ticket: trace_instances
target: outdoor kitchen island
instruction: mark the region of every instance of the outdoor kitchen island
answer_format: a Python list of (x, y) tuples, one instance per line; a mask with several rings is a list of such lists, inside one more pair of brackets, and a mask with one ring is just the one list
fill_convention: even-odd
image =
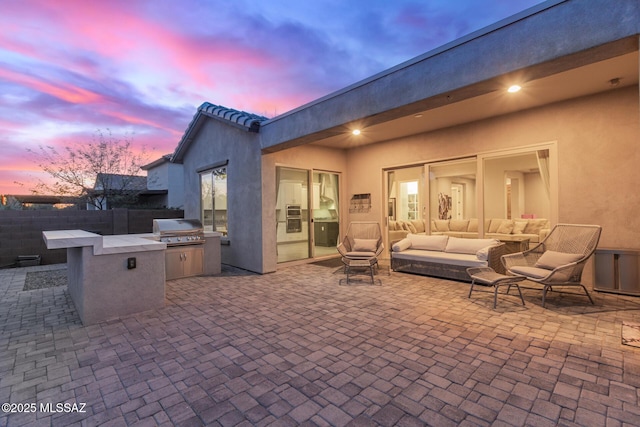
[[(43, 237), (48, 249), (67, 249), (67, 271), (69, 292), (83, 324), (88, 325), (138, 312), (161, 308), (165, 303), (165, 255), (167, 244), (158, 240), (154, 234), (144, 234), (104, 236), (81, 230), (57, 230), (43, 232)], [(208, 232), (204, 233), (206, 257), (203, 268), (203, 275), (219, 274), (221, 269), (220, 258), (220, 233)]]

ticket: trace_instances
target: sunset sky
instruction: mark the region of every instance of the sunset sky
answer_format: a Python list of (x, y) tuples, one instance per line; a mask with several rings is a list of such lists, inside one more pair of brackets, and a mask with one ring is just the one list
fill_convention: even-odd
[(137, 146), (146, 146), (151, 161), (173, 151), (199, 105), (205, 101), (270, 117), (286, 112), (542, 2), (538, 0), (254, 0), (0, 0), (0, 194), (28, 194), (41, 174), (27, 150), (45, 146), (68, 146), (92, 139), (97, 130), (110, 130), (115, 137), (131, 137)]

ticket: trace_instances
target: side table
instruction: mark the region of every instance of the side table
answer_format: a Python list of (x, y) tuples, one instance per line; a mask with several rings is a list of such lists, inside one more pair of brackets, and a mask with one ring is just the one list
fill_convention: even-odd
[(507, 254), (527, 251), (529, 249), (530, 239), (527, 237), (519, 237), (515, 236), (506, 238), (499, 238), (500, 242), (504, 243)]

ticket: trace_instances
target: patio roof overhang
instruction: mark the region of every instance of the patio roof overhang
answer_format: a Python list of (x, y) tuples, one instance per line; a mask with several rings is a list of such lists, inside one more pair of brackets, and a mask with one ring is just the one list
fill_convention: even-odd
[[(640, 4), (635, 0), (609, 2), (604, 0), (576, 1), (548, 1), (522, 13), (351, 86), (261, 124), (260, 137), (263, 154), (311, 143), (345, 149), (448, 127), (626, 86), (638, 84), (638, 51), (640, 27)], [(506, 93), (506, 88), (517, 81), (525, 89), (516, 96)], [(353, 128), (361, 129), (362, 133), (356, 137), (351, 134)], [(619, 79), (615, 85), (609, 82), (613, 79)]]

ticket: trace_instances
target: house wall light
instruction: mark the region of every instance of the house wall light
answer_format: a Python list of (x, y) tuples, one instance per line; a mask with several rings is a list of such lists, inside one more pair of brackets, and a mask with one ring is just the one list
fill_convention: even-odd
[(515, 93), (521, 90), (521, 86), (517, 85), (512, 85), (506, 90), (510, 93)]

